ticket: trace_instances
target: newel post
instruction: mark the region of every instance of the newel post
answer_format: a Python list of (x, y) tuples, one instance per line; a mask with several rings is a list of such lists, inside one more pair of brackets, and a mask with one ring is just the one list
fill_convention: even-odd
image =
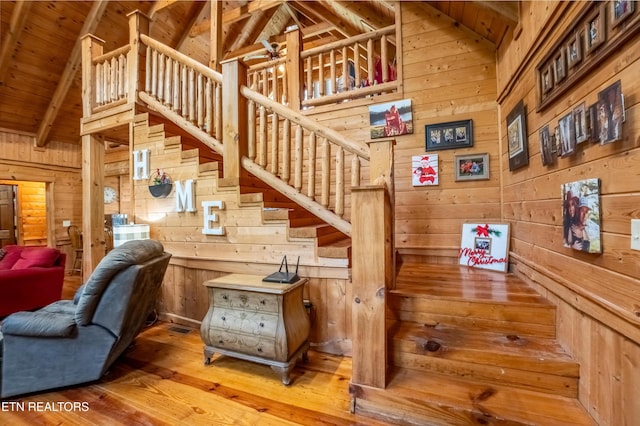
[(296, 27), (286, 33), (286, 44), (287, 50), (285, 67), (287, 77), (286, 81), (287, 87), (288, 99), (287, 99), (289, 108), (299, 112), (303, 98), (303, 92), (304, 70), (303, 63), (300, 57), (303, 45), (302, 36), (300, 29)]
[(242, 158), (248, 155), (248, 107), (246, 98), (241, 93), (241, 87), (247, 83), (247, 66), (238, 60), (234, 59), (222, 63), (222, 115), (224, 123), (222, 131), (222, 141), (224, 153), (223, 175), (225, 181), (232, 185), (238, 184), (240, 177), (246, 174), (241, 164)]
[(93, 63), (93, 58), (102, 55), (103, 51), (104, 41), (90, 34), (86, 34), (82, 39), (82, 89), (83, 111), (83, 117), (86, 118), (91, 116), (93, 110), (96, 105), (96, 95), (95, 91), (96, 83), (96, 69)]
[(386, 387), (388, 363), (386, 315), (386, 292), (394, 287), (395, 267), (393, 232), (393, 140), (384, 140), (380, 142), (370, 143), (370, 172), (372, 184), (352, 189), (352, 211), (357, 213), (352, 214), (352, 272), (353, 288), (352, 311), (352, 383), (380, 388)]
[(135, 103), (138, 99), (138, 90), (145, 90), (146, 70), (146, 61), (147, 49), (142, 46), (140, 35), (149, 35), (149, 18), (139, 10), (135, 10), (128, 15), (129, 21), (129, 41), (130, 49), (127, 55), (127, 66), (128, 86), (127, 90), (129, 103)]

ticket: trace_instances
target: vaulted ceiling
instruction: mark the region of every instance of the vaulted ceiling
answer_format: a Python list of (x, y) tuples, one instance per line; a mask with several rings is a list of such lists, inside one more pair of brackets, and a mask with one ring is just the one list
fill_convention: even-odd
[[(0, 128), (35, 136), (36, 144), (43, 147), (50, 141), (78, 144), (82, 112), (80, 42), (84, 34), (92, 34), (105, 41), (104, 51), (107, 52), (128, 43), (128, 14), (137, 9), (151, 17), (150, 36), (205, 64), (210, 64), (211, 24), (211, 1), (178, 1), (174, 0), (140, 1), (12, 1), (1, 0), (0, 5)], [(219, 1), (222, 8), (221, 39), (218, 50), (222, 59), (233, 57), (265, 57), (266, 50), (262, 41), (282, 43), (287, 26), (297, 25), (301, 28), (305, 49), (390, 25), (395, 21), (395, 0), (337, 1), (277, 0)], [(497, 1), (493, 2), (437, 1), (423, 3), (422, 7), (435, 9), (497, 46), (518, 22), (518, 2)]]

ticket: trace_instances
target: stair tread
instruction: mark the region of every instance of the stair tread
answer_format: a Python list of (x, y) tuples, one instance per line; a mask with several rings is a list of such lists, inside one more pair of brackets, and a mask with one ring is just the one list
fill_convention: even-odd
[(572, 377), (579, 377), (579, 364), (572, 359), (554, 339), (542, 338), (531, 336), (520, 336), (450, 327), (440, 324), (433, 326), (413, 322), (399, 321), (390, 328), (391, 341), (395, 350), (455, 361), (483, 364)]
[(411, 297), (423, 297), (446, 300), (487, 301), (506, 304), (513, 303), (534, 304), (544, 306), (553, 306), (550, 302), (513, 274), (479, 269), (456, 265), (435, 265), (411, 263), (398, 266), (395, 289), (391, 290), (390, 294)]
[(484, 383), (467, 379), (403, 368), (393, 367), (390, 371), (390, 380), (385, 390), (356, 385), (351, 386), (357, 399), (365, 400), (374, 406), (372, 412), (383, 413), (388, 410), (389, 417), (402, 416), (406, 424), (444, 424), (451, 425), (474, 424), (518, 424), (551, 426), (586, 425), (595, 425), (594, 421), (580, 404), (577, 399), (499, 385)]

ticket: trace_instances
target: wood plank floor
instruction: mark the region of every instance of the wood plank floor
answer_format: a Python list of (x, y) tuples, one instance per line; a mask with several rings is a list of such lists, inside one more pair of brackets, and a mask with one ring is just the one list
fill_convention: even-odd
[[(289, 425), (384, 425), (389, 423), (350, 413), (350, 397), (348, 391), (352, 358), (336, 356), (310, 351), (308, 364), (299, 363), (292, 374), (292, 385), (284, 386), (270, 367), (217, 355), (211, 365), (205, 366), (203, 362), (203, 346), (198, 330), (161, 322), (146, 328), (136, 340), (135, 345), (116, 362), (107, 376), (95, 383), (3, 401), (0, 424), (23, 425)], [(72, 277), (65, 282), (64, 298), (70, 298), (79, 284), (77, 277)], [(73, 402), (80, 403), (76, 410), (69, 409)]]

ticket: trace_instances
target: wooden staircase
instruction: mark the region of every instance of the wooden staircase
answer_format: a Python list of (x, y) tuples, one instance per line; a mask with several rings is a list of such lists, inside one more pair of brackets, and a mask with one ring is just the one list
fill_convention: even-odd
[(387, 293), (387, 319), (390, 374), (386, 390), (352, 384), (353, 408), (358, 412), (399, 424), (440, 425), (590, 425), (595, 423), (577, 400), (579, 367), (555, 340), (555, 307), (514, 275), (453, 265), (436, 265), (405, 263), (398, 266), (395, 289)]

